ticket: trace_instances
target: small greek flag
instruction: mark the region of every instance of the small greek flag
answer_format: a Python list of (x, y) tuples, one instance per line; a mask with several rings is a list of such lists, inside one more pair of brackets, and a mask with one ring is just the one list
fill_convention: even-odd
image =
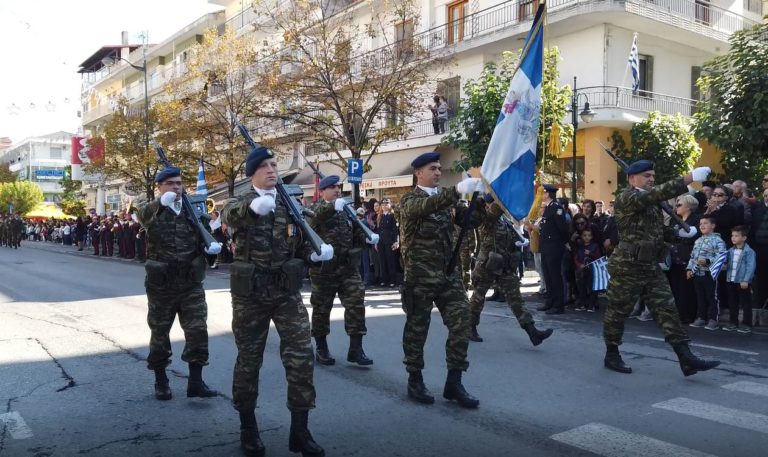
[(718, 256), (714, 262), (710, 267), (710, 272), (713, 279), (717, 280), (718, 277), (722, 269), (726, 263), (728, 255), (728, 251), (722, 251)]
[(632, 88), (634, 94), (638, 94), (637, 93), (640, 87), (639, 61), (639, 57), (637, 43), (637, 35), (635, 32), (632, 45), (629, 56), (628, 61), (632, 74), (633, 79)]
[(205, 181), (204, 165), (202, 157), (199, 162), (199, 166), (198, 173), (196, 191), (196, 195), (202, 196), (207, 198), (208, 193), (206, 179)]
[(607, 263), (606, 258), (604, 256), (590, 263), (592, 271), (592, 290), (595, 291), (607, 290), (608, 285), (610, 278), (607, 268)]

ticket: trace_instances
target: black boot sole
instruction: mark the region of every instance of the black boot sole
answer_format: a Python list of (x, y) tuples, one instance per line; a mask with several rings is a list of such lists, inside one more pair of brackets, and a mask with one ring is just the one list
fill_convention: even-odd
[(435, 400), (434, 396), (428, 395), (420, 395), (412, 392), (411, 389), (408, 389), (408, 397), (415, 402), (421, 404), (434, 404)]
[(616, 372), (626, 374), (631, 374), (632, 372), (632, 368), (628, 366), (624, 365), (623, 367), (615, 365), (612, 363), (604, 360), (604, 364), (605, 368), (609, 369)]
[(543, 341), (550, 337), (552, 335), (553, 331), (552, 329), (548, 329), (541, 332), (540, 331), (538, 335), (531, 336), (529, 335), (531, 342), (533, 346), (537, 346), (543, 343)]
[(468, 409), (474, 409), (478, 408), (479, 404), (479, 400), (475, 399), (474, 400), (464, 399), (460, 398), (456, 395), (444, 392), (443, 397), (447, 400), (451, 401), (455, 401), (462, 407)]
[(362, 366), (368, 366), (373, 365), (373, 360), (369, 359), (361, 359), (357, 357), (354, 357), (348, 356), (347, 359), (348, 362)]
[(707, 371), (717, 367), (722, 363), (718, 361), (717, 362), (713, 362), (712, 366), (701, 368), (697, 368), (690, 366), (681, 367), (682, 373), (683, 371), (684, 376), (691, 376), (699, 372)]
[(329, 366), (335, 365), (336, 362), (334, 358), (328, 358), (330, 359), (323, 358), (316, 354), (315, 359), (318, 363), (322, 365)]
[(324, 457), (325, 455), (324, 449), (322, 449), (318, 452), (303, 451), (300, 444), (294, 443), (289, 437), (289, 451), (293, 453), (301, 453), (303, 457)]

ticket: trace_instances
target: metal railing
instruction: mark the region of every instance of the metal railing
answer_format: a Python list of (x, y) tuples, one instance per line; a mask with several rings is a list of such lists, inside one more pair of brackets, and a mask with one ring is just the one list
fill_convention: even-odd
[(586, 94), (591, 108), (614, 108), (645, 112), (658, 111), (665, 114), (674, 114), (679, 113), (685, 116), (690, 116), (695, 112), (696, 100), (643, 91), (638, 91), (637, 95), (629, 88), (613, 86), (591, 86), (577, 89), (579, 94)]

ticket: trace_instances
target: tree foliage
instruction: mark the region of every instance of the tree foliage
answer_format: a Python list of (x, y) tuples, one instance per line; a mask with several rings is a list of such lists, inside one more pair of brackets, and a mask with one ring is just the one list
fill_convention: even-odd
[(71, 179), (71, 166), (66, 167), (64, 178), (59, 181), (62, 191), (61, 199), (57, 204), (62, 210), (66, 214), (74, 216), (85, 216), (86, 203), (84, 199), (83, 200), (84, 195), (81, 191), (82, 185), (81, 181)]
[(729, 39), (731, 48), (728, 54), (716, 57), (705, 64), (698, 84), (705, 98), (699, 105), (699, 111), (695, 114), (697, 134), (718, 147), (722, 152), (721, 160), (725, 174), (730, 179), (742, 179), (752, 187), (757, 187), (761, 177), (768, 173), (768, 57), (768, 24), (764, 23), (749, 29), (737, 32)]
[(0, 183), (5, 183), (12, 182), (16, 181), (16, 176), (10, 170), (10, 165), (6, 163), (2, 163), (4, 164), (0, 164)]
[(19, 181), (15, 182), (5, 183), (0, 184), (0, 207), (3, 211), (7, 211), (12, 204), (14, 213), (23, 215), (32, 210), (35, 206), (43, 201), (43, 193), (40, 187), (35, 183), (28, 181)]

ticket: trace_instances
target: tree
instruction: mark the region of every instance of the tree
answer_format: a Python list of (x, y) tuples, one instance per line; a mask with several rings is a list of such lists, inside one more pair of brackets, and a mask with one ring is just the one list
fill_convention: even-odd
[(63, 180), (58, 181), (63, 191), (61, 199), (57, 204), (62, 210), (66, 214), (74, 216), (80, 216), (85, 215), (86, 202), (82, 199), (84, 195), (81, 191), (82, 185), (81, 181), (71, 179), (71, 166), (66, 166), (65, 173)]
[(0, 184), (0, 207), (6, 212), (12, 205), (14, 213), (23, 215), (29, 212), (38, 204), (43, 201), (43, 193), (38, 184), (28, 181), (20, 181)]
[(0, 164), (0, 183), (7, 183), (16, 181), (16, 176), (10, 171), (10, 167), (8, 163)]
[(721, 160), (725, 174), (730, 179), (742, 179), (752, 187), (759, 187), (760, 180), (768, 171), (768, 58), (768, 24), (764, 23), (749, 29), (737, 32), (730, 37), (730, 50), (728, 54), (716, 57), (704, 64), (698, 85), (705, 99), (698, 104), (698, 111), (695, 115), (696, 123), (696, 133), (718, 147), (722, 152)]
[[(487, 63), (478, 79), (468, 80), (464, 85), (465, 96), (461, 101), (458, 116), (452, 121), (449, 134), (443, 139), (443, 143), (454, 146), (461, 151), (461, 158), (453, 166), (456, 171), (481, 166), (512, 78), (519, 61), (519, 53), (507, 51), (502, 54), (502, 60), (499, 66), (492, 62)], [(561, 149), (565, 147), (572, 136), (572, 125), (563, 122), (571, 97), (571, 86), (558, 86), (559, 71), (557, 66), (561, 58), (557, 47), (545, 50), (545, 60), (542, 91), (541, 119), (536, 153), (538, 167), (543, 167), (554, 158), (548, 151), (552, 149)], [(557, 141), (556, 145), (549, 146), (551, 141)]]

